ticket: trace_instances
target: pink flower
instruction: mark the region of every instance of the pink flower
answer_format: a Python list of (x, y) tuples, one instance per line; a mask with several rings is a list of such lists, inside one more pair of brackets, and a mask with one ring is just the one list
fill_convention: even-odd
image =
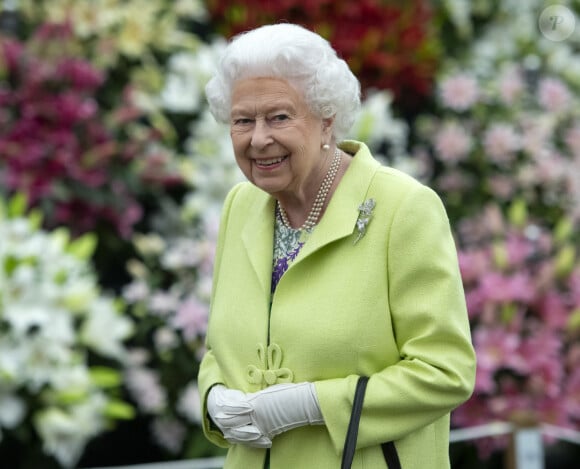
[(544, 157), (550, 149), (554, 131), (553, 121), (545, 115), (540, 114), (539, 116), (525, 116), (520, 119), (520, 124), (522, 131), (522, 149), (529, 153), (535, 159)]
[(451, 122), (443, 125), (436, 134), (434, 138), (434, 144), (436, 152), (441, 161), (453, 164), (464, 159), (472, 148), (472, 141), (470, 135), (466, 132), (464, 127), (456, 123)]
[(449, 169), (440, 175), (437, 181), (438, 188), (442, 191), (449, 192), (462, 192), (472, 187), (473, 181), (470, 175), (460, 170)]
[(511, 105), (516, 99), (525, 89), (525, 84), (520, 69), (517, 67), (510, 67), (502, 72), (499, 78), (498, 84), (500, 96), (506, 105)]
[(580, 368), (576, 367), (576, 368), (571, 370), (571, 374), (568, 378), (564, 392), (564, 404), (566, 408), (570, 415), (577, 419), (580, 419)]
[(575, 124), (566, 131), (564, 136), (564, 140), (570, 151), (575, 158), (580, 159), (580, 122), (576, 122)]
[[(534, 403), (535, 413), (539, 422), (546, 423), (565, 428), (576, 428), (577, 425), (571, 422), (571, 416), (567, 409), (565, 397), (563, 401), (561, 394), (553, 398), (547, 397), (536, 399)], [(547, 436), (547, 441), (550, 442), (551, 438)]]
[(151, 311), (159, 315), (163, 316), (171, 313), (175, 311), (178, 307), (178, 300), (176, 296), (170, 293), (162, 291), (158, 291), (151, 296), (149, 303), (149, 307)]
[(503, 165), (513, 161), (515, 154), (521, 147), (521, 139), (512, 126), (508, 124), (493, 124), (485, 133), (483, 137), (483, 144), (487, 155), (491, 161)]
[(440, 96), (444, 105), (449, 108), (456, 111), (464, 111), (470, 109), (477, 101), (479, 97), (479, 91), (478, 84), (475, 78), (467, 74), (457, 74), (442, 81), (440, 85)]
[(160, 383), (160, 378), (158, 372), (147, 368), (130, 368), (125, 375), (125, 380), (128, 389), (140, 409), (146, 413), (157, 413), (165, 409), (167, 402), (167, 395)]
[(486, 300), (497, 303), (523, 302), (526, 303), (531, 301), (535, 296), (535, 287), (532, 278), (524, 271), (518, 271), (511, 275), (505, 275), (494, 272), (488, 272), (481, 277), (480, 288), (485, 296)]
[(540, 81), (538, 87), (538, 101), (541, 106), (548, 111), (553, 112), (559, 112), (568, 109), (571, 102), (572, 96), (567, 86), (560, 80), (553, 78), (545, 78)]
[(496, 386), (494, 378), (496, 373), (499, 369), (510, 368), (517, 371), (524, 371), (526, 366), (525, 362), (520, 355), (519, 351), (521, 340), (519, 334), (507, 331), (498, 327), (493, 329), (482, 327), (478, 327), (473, 334), (473, 339), (477, 352), (478, 359), (477, 363), (475, 392), (489, 393), (494, 391)]
[(544, 324), (551, 329), (561, 329), (565, 327), (569, 318), (569, 308), (567, 304), (566, 299), (560, 292), (554, 290), (550, 290), (543, 295), (537, 302), (536, 306), (539, 314)]
[(543, 328), (524, 339), (519, 352), (525, 359), (528, 377), (527, 384), (528, 392), (533, 395), (556, 397), (561, 393), (561, 383), (564, 373), (563, 364), (560, 355), (562, 347), (560, 336), (552, 331)]
[(453, 424), (462, 427), (469, 427), (489, 423), (490, 419), (489, 411), (487, 405), (487, 401), (481, 398), (475, 393), (471, 398), (462, 405), (453, 411), (451, 416)]
[(569, 287), (572, 299), (575, 306), (580, 307), (580, 268), (578, 268), (570, 275), (569, 282)]
[(464, 283), (470, 284), (479, 279), (482, 274), (488, 269), (490, 264), (488, 255), (481, 251), (459, 251), (458, 256), (459, 266)]
[(505, 247), (508, 255), (508, 259), (511, 266), (518, 267), (523, 266), (528, 259), (534, 252), (534, 245), (528, 240), (518, 234), (512, 233), (506, 234)]
[(182, 447), (187, 435), (187, 429), (179, 420), (169, 417), (155, 418), (151, 425), (151, 431), (156, 442), (161, 446), (173, 454), (178, 454)]
[(190, 297), (179, 306), (176, 314), (172, 321), (174, 327), (183, 331), (184, 336), (187, 340), (191, 340), (205, 333), (207, 327), (208, 311), (208, 305), (199, 301), (196, 297)]
[(149, 287), (145, 281), (141, 280), (136, 280), (131, 283), (127, 285), (123, 288), (123, 298), (129, 303), (133, 303), (145, 300), (148, 296), (150, 292)]
[(491, 192), (497, 199), (502, 200), (506, 200), (510, 199), (516, 190), (516, 185), (513, 179), (507, 175), (495, 174), (489, 177), (488, 182)]

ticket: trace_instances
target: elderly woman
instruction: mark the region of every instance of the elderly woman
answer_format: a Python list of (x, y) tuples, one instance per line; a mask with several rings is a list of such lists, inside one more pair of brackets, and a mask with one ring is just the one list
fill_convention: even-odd
[(323, 37), (296, 25), (280, 24), (261, 27), (236, 37), (228, 46), (219, 68), (205, 90), (213, 113), (218, 120), (229, 123), (236, 162), (249, 180), (234, 187), (225, 201), (219, 235), (207, 345), (199, 374), (206, 437), (217, 445), (229, 448), (224, 468), (251, 469), (339, 469), (358, 376), (369, 376), (353, 466), (359, 468), (387, 468), (380, 444), (391, 441), (403, 469), (448, 468), (449, 412), (469, 397), (473, 387), (475, 364), (455, 247), (444, 208), (434, 192), (408, 176), (378, 163), (363, 142), (343, 141), (360, 105), (360, 83)]

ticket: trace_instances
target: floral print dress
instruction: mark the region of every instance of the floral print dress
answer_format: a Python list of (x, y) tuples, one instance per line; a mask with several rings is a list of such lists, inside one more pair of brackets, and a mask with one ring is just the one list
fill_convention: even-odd
[(281, 215), (276, 208), (274, 239), (273, 265), (272, 270), (271, 295), (273, 295), (278, 284), (283, 275), (289, 267), (291, 263), (295, 260), (314, 228), (308, 230), (288, 228), (283, 222)]

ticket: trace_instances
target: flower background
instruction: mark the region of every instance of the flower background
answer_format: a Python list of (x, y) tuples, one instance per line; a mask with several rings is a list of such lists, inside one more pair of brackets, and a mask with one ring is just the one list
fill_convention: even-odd
[[(451, 415), (456, 428), (526, 418), (579, 431), (580, 425), (580, 263), (578, 250), (580, 215), (580, 27), (564, 41), (548, 40), (538, 29), (538, 17), (550, 1), (438, 0), (389, 1), (269, 0), (224, 1), (218, 0), (6, 0), (0, 3), (0, 460), (15, 468), (66, 468), (177, 460), (222, 454), (202, 437), (196, 378), (206, 325), (217, 227), (222, 202), (230, 186), (243, 179), (232, 157), (228, 129), (212, 120), (202, 90), (228, 38), (243, 30), (280, 19), (304, 24), (327, 37), (359, 77), (363, 86), (363, 109), (349, 137), (365, 141), (385, 164), (396, 166), (434, 188), (444, 200), (455, 233), (478, 360), (477, 381), (473, 397)], [(508, 439), (500, 436), (451, 446), (453, 468), (500, 468)], [(547, 468), (568, 467), (578, 456), (578, 448), (546, 439)], [(563, 4), (579, 19), (580, 1), (571, 0)]]

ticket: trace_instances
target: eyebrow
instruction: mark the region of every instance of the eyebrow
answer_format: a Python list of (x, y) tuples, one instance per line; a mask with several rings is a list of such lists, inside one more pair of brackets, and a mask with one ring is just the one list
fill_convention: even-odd
[[(281, 111), (285, 111), (291, 113), (296, 111), (295, 106), (289, 101), (285, 102), (277, 103), (274, 105), (266, 105), (264, 114), (269, 114), (273, 112)], [(248, 106), (242, 105), (236, 105), (232, 107), (230, 115), (232, 116), (236, 114), (243, 114), (248, 113), (248, 108), (252, 108), (252, 114), (255, 114), (255, 106), (250, 102)]]

